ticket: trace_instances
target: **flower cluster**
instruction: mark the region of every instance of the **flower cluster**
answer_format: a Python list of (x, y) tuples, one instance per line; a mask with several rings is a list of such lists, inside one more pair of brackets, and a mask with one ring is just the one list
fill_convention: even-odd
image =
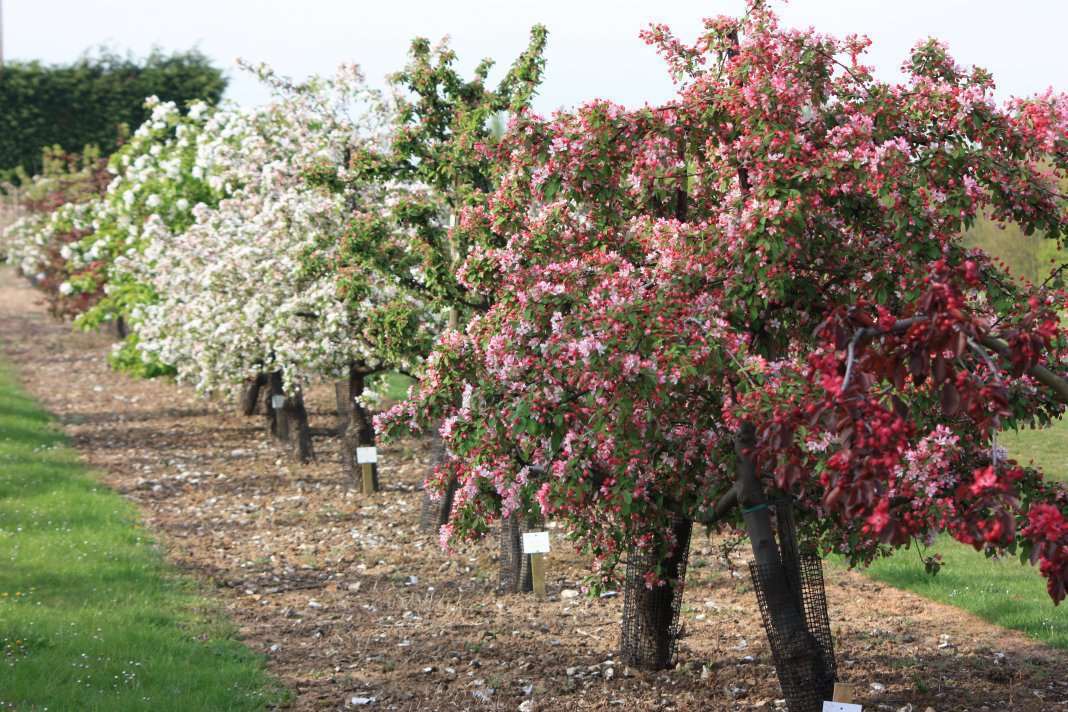
[(67, 261), (73, 253), (73, 247), (86, 233), (80, 226), (85, 223), (91, 201), (103, 194), (112, 177), (107, 168), (107, 161), (94, 149), (88, 148), (82, 156), (67, 154), (55, 149), (45, 151), (43, 172), (24, 183), (19, 193), (19, 209), (26, 214), (0, 232), (0, 256), (13, 265), (46, 294), (51, 313), (57, 316), (67, 316), (83, 312), (92, 302), (92, 296), (75, 294), (66, 280), (68, 274)]
[[(387, 119), (378, 96), (366, 88), (356, 68), (345, 66), (331, 79), (316, 78), (298, 86), (262, 67), (253, 70), (274, 89), (275, 100), (251, 112), (221, 112), (207, 121), (197, 145), (196, 164), (211, 188), (225, 194), (215, 207), (204, 202), (194, 207), (193, 224), (167, 239), (155, 240), (144, 252), (125, 261), (124, 266), (147, 281), (159, 298), (139, 309), (136, 316), (141, 351), (177, 368), (179, 377), (206, 391), (229, 387), (256, 373), (282, 371), (288, 391), (318, 377), (339, 377), (353, 361), (375, 365), (391, 355), (398, 367), (413, 367), (404, 350), (389, 341), (402, 333), (405, 344), (426, 341), (434, 324), (421, 303), (400, 293), (393, 285), (368, 274), (333, 269), (341, 235), (352, 211), (375, 211), (387, 193), (373, 184), (348, 180), (346, 161), (354, 153), (370, 150), (383, 141), (382, 129)], [(345, 188), (334, 191), (309, 179), (326, 164), (338, 173)], [(384, 320), (394, 325), (394, 333), (384, 335), (371, 326)]]

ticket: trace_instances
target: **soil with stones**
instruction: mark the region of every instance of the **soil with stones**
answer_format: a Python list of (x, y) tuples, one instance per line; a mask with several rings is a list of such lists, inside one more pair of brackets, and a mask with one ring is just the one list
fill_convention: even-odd
[[(48, 318), (35, 293), (8, 269), (0, 270), (0, 348), (26, 388), (54, 414), (84, 458), (107, 484), (139, 504), (144, 520), (176, 566), (199, 578), (232, 618), (246, 644), (265, 655), (270, 671), (293, 691), (293, 710), (611, 710), (719, 710), (784, 709), (741, 549), (728, 564), (719, 553), (720, 540), (695, 533), (682, 618), (684, 629), (675, 670), (653, 673), (635, 671), (615, 662), (622, 598), (576, 596), (589, 563), (558, 539), (548, 561), (548, 601), (521, 594), (496, 594), (498, 542), (490, 540), (446, 556), (433, 537), (418, 532), (422, 480), (431, 460), (429, 444), (413, 439), (380, 447), (381, 492), (365, 496), (341, 473), (332, 387), (313, 388), (307, 397), (318, 460), (308, 466), (293, 465), (264, 432), (262, 416), (240, 417), (236, 401), (206, 401), (187, 388), (164, 381), (136, 381), (108, 370), (108, 337), (80, 334)], [(861, 575), (828, 567), (827, 590), (841, 678), (860, 687), (864, 710), (1068, 710), (1068, 654), (985, 623), (965, 613), (871, 581)]]

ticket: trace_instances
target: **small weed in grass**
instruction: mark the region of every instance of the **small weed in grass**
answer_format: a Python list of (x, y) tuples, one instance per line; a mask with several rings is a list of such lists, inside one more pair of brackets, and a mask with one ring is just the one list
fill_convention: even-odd
[(103, 711), (148, 710), (260, 710), (284, 700), (285, 692), (267, 678), (261, 659), (233, 638), (232, 628), (190, 582), (169, 570), (137, 521), (134, 507), (93, 480), (46, 415), (15, 386), (10, 374), (0, 366), (0, 708)]

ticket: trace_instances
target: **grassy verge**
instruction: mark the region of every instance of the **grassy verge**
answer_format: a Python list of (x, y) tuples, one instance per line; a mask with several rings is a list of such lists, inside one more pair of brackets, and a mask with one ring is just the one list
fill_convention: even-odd
[[(1068, 609), (1065, 604), (1054, 607), (1036, 567), (1021, 564), (1017, 559), (991, 560), (969, 548), (944, 536), (929, 553), (940, 553), (945, 561), (942, 570), (935, 576), (926, 575), (921, 559), (913, 552), (902, 551), (892, 558), (877, 562), (867, 571), (871, 577), (899, 588), (909, 590), (933, 600), (957, 606), (997, 625), (1021, 631), (1052, 646), (1068, 649)], [(1050, 478), (1068, 482), (1068, 420), (1062, 419), (1053, 429), (1006, 434), (1003, 443), (1014, 457), (1024, 463), (1034, 460)]]
[(1068, 483), (1068, 416), (1062, 418), (1051, 428), (1039, 430), (1022, 430), (1016, 433), (1006, 433), (1002, 439), (1002, 445), (1008, 449), (1011, 456), (1026, 465), (1032, 461), (1043, 470), (1047, 478)]
[(262, 710), (285, 695), (265, 674), (262, 660), (233, 638), (228, 626), (191, 583), (170, 571), (138, 522), (133, 506), (92, 478), (43, 413), (15, 384), (9, 372), (0, 365), (0, 709), (39, 710)]
[(409, 386), (413, 384), (415, 380), (408, 376), (394, 371), (390, 371), (378, 376), (372, 384), (388, 402), (399, 402), (406, 399)]

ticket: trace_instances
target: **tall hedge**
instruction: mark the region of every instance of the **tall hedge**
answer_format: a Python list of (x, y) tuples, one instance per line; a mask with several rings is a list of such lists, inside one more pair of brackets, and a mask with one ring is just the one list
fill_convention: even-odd
[(5, 64), (0, 75), (0, 178), (10, 177), (19, 166), (32, 175), (40, 171), (43, 148), (57, 145), (68, 151), (79, 151), (88, 144), (96, 144), (107, 155), (117, 146), (120, 124), (135, 127), (148, 117), (142, 102), (151, 95), (180, 103), (197, 98), (217, 103), (227, 84), (221, 70), (198, 50), (166, 54), (157, 50), (141, 61), (104, 51), (67, 65), (45, 65), (38, 62), (12, 62)]

